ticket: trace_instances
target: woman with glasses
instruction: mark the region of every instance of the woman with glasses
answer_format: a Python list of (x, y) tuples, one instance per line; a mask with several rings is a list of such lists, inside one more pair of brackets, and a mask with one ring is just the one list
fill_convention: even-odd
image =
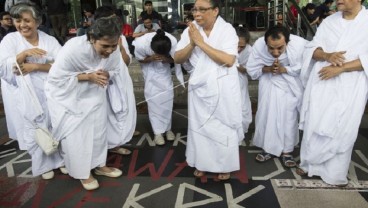
[(238, 38), (234, 28), (231, 24), (227, 23), (219, 16), (220, 8), (218, 2), (213, 0), (197, 0), (192, 10), (194, 21), (185, 29), (177, 46), (174, 58), (175, 62), (181, 64), (188, 60), (193, 67), (190, 78), (188, 89), (189, 93), (188, 100), (188, 137), (186, 153), (187, 163), (191, 166), (196, 168), (194, 174), (197, 178), (204, 176), (205, 172), (209, 172), (218, 173), (218, 180), (226, 180), (230, 178), (230, 172), (239, 170), (239, 149), (238, 144), (245, 137), (242, 128), (241, 105), (241, 98), (238, 74), (235, 62), (238, 52)]
[[(9, 130), (10, 137), (18, 140), (20, 150), (27, 150), (32, 159), (32, 173), (34, 176), (41, 175), (43, 179), (51, 179), (54, 175), (53, 169), (63, 166), (63, 161), (59, 152), (47, 156), (35, 142), (35, 130), (36, 126), (51, 130), (51, 123), (47, 106), (44, 86), (52, 63), (59, 51), (61, 47), (56, 39), (37, 29), (42, 20), (41, 12), (37, 7), (30, 3), (21, 3), (13, 6), (10, 11), (10, 15), (12, 16), (17, 32), (12, 33), (5, 36), (0, 45), (0, 74), (2, 78), (1, 83), (5, 109), (7, 115), (7, 119), (10, 118), (15, 130), (15, 135)], [(19, 69), (22, 73), (22, 76), (16, 67), (16, 63), (20, 66)], [(63, 167), (63, 173), (67, 173)]]

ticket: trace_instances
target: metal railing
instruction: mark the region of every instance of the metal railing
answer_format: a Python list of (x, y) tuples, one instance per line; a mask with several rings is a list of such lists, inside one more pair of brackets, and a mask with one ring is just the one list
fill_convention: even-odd
[[(316, 28), (311, 26), (307, 18), (298, 5), (295, 0), (270, 0), (267, 5), (267, 28), (277, 25), (282, 25), (289, 29), (290, 33), (300, 36), (308, 40), (312, 39), (316, 31)], [(291, 5), (287, 2), (291, 2), (293, 6), (294, 5), (297, 12), (297, 16), (294, 16), (290, 8)]]

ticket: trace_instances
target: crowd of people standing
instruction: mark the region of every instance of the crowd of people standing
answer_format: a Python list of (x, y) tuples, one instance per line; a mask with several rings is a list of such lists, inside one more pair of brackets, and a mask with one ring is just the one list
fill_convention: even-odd
[[(175, 133), (171, 130), (173, 102), (172, 68), (181, 84), (185, 87), (181, 65), (184, 65), (190, 76), (188, 84), (188, 126), (186, 156), (187, 164), (194, 168), (194, 177), (202, 177), (208, 173), (216, 173), (218, 180), (229, 180), (232, 172), (240, 169), (239, 146), (252, 121), (252, 114), (248, 86), (248, 77), (259, 80), (258, 107), (255, 118), (255, 132), (252, 143), (264, 151), (256, 155), (256, 161), (263, 163), (279, 156), (285, 168), (295, 168), (299, 175), (320, 176), (326, 183), (339, 186), (348, 185), (347, 174), (353, 148), (368, 96), (368, 52), (367, 31), (360, 28), (368, 28), (368, 12), (362, 5), (361, 0), (337, 1), (337, 12), (324, 19), (312, 41), (290, 34), (287, 28), (280, 26), (271, 27), (251, 46), (249, 42), (249, 31), (242, 27), (235, 28), (221, 17), (219, 1), (213, 0), (196, 0), (191, 12), (194, 18), (183, 32), (179, 41), (172, 35), (160, 29), (160, 22), (151, 10), (152, 2), (148, 1), (146, 11), (142, 13), (142, 27), (135, 32), (134, 53), (142, 68), (145, 84), (144, 94), (148, 107), (149, 118), (157, 146), (175, 139)], [(38, 29), (42, 21), (42, 12), (32, 3), (24, 2), (13, 5), (9, 12), (1, 16), (7, 30), (0, 44), (0, 65), (1, 87), (8, 128), (9, 137), (17, 140), (21, 150), (27, 150), (32, 159), (32, 174), (47, 179), (53, 178), (55, 169), (60, 168), (61, 172), (81, 181), (82, 186), (87, 190), (97, 189), (100, 185), (92, 173), (114, 178), (122, 176), (122, 170), (106, 166), (107, 152), (126, 155), (132, 152), (122, 146), (131, 140), (136, 126), (136, 108), (132, 81), (127, 70), (132, 58), (127, 41), (122, 31), (123, 24), (112, 7), (102, 6), (93, 11), (93, 19), (84, 34), (66, 41), (63, 47), (59, 42), (65, 38), (61, 33), (53, 37)], [(47, 156), (35, 141), (37, 127), (47, 129), (60, 142), (59, 151)], [(300, 142), (298, 128), (304, 132), (301, 140), (300, 165), (294, 158), (294, 147)], [(10, 32), (9, 17), (13, 21), (16, 32)], [(60, 21), (56, 14), (54, 21)]]

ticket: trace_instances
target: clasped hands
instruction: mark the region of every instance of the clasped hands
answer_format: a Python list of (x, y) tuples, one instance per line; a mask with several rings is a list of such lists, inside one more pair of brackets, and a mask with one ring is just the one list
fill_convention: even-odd
[(263, 72), (268, 72), (273, 74), (271, 75), (278, 75), (284, 73), (286, 73), (287, 72), (285, 67), (282, 66), (279, 61), (277, 57), (272, 64), (271, 66), (266, 66), (263, 68)]
[(190, 43), (194, 48), (194, 46), (198, 46), (200, 43), (204, 42), (203, 38), (199, 31), (194, 24), (195, 23), (189, 23), (189, 31), (188, 29), (190, 39)]
[(88, 77), (89, 81), (94, 83), (102, 87), (104, 87), (108, 85), (109, 81), (109, 73), (106, 71), (102, 69), (100, 69), (96, 71), (88, 74)]
[(149, 56), (144, 60), (147, 62), (156, 62), (171, 63), (173, 62), (172, 58), (169, 56), (162, 55), (158, 54), (154, 54), (150, 56)]

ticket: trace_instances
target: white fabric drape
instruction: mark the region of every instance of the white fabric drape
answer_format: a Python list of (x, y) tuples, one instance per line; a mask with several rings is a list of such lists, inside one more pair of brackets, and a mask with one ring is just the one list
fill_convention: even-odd
[(53, 127), (53, 134), (57, 140), (61, 140), (61, 146), (64, 154), (65, 164), (70, 176), (79, 179), (87, 179), (90, 174), (90, 170), (98, 166), (104, 166), (106, 162), (107, 150), (107, 143), (106, 134), (108, 122), (107, 117), (107, 110), (108, 106), (107, 101), (106, 87), (101, 87), (91, 82), (85, 81), (79, 82), (77, 76), (83, 73), (90, 73), (100, 69), (108, 71), (111, 80), (121, 69), (122, 58), (119, 50), (114, 51), (108, 58), (101, 58), (96, 52), (93, 46), (84, 35), (70, 40), (64, 45), (50, 71), (48, 81), (45, 88)]
[(303, 92), (303, 88), (299, 78), (301, 67), (304, 47), (307, 41), (297, 36), (290, 35), (290, 41), (287, 43), (286, 50), (278, 59), (281, 64), (286, 68), (287, 72), (279, 75), (274, 75), (270, 73), (262, 73), (263, 66), (271, 66), (275, 59), (268, 51), (267, 46), (263, 37), (259, 38), (253, 46), (253, 50), (250, 56), (246, 66), (248, 74), (254, 79), (259, 79), (258, 107), (255, 120), (255, 132), (253, 140), (254, 145), (262, 148), (267, 152), (277, 156), (281, 155), (282, 152), (292, 152), (299, 139), (298, 134), (298, 112), (301, 106)]
[[(199, 47), (195, 47), (189, 59), (189, 63), (194, 67), (190, 77), (188, 88), (188, 112), (189, 118), (187, 147), (186, 152), (187, 162), (190, 166), (195, 167), (199, 170), (213, 172), (231, 172), (239, 169), (239, 149), (238, 144), (244, 137), (244, 133), (242, 129), (241, 100), (238, 72), (235, 64), (231, 67), (220, 66), (206, 55)], [(237, 52), (238, 38), (234, 29), (230, 24), (225, 22), (221, 17), (218, 17), (208, 38), (202, 28), (196, 25), (207, 44), (216, 49), (232, 55), (237, 56)], [(176, 52), (191, 44), (187, 28), (183, 33), (177, 47)]]
[[(26, 62), (43, 64), (52, 62), (58, 53), (61, 47), (55, 38), (43, 32), (38, 31), (39, 41), (38, 46), (33, 46), (25, 40), (19, 32), (8, 34), (2, 41), (0, 45), (0, 49), (3, 53), (0, 54), (0, 65), (2, 81), (2, 87), (5, 86), (3, 91), (8, 90), (3, 96), (6, 104), (6, 108), (7, 117), (11, 116), (10, 123), (15, 130), (20, 149), (28, 151), (32, 158), (32, 173), (36, 176), (62, 166), (63, 161), (59, 152), (49, 156), (45, 155), (35, 141), (35, 124), (46, 129), (51, 130), (51, 124), (44, 89), (44, 84), (47, 79), (47, 73), (38, 71), (25, 75), (24, 79), (20, 76), (16, 76), (13, 72), (16, 59), (16, 55), (27, 49), (38, 48), (45, 50), (47, 54), (41, 57), (31, 56), (33, 57), (27, 57)], [(36, 96), (35, 103), (32, 94)], [(31, 90), (30, 92), (26, 84), (27, 83)], [(15, 95), (14, 98), (10, 96)]]
[[(244, 133), (247, 133), (248, 131), (249, 126), (252, 121), (252, 112), (250, 96), (249, 97), (248, 80), (247, 73), (243, 73), (239, 72), (239, 82), (241, 91), (242, 113), (242, 125)], [(244, 66), (242, 67), (246, 68), (246, 64), (248, 60), (252, 50), (252, 47), (248, 44), (247, 44), (243, 51), (239, 54), (238, 59), (239, 65)]]
[[(308, 172), (309, 176), (316, 175), (320, 176), (326, 182), (330, 184), (347, 184), (346, 178), (351, 157), (353, 146), (356, 140), (361, 119), (366, 104), (368, 88), (367, 76), (368, 62), (368, 42), (365, 40), (368, 35), (368, 31), (361, 28), (368, 28), (368, 11), (364, 7), (353, 20), (344, 20), (340, 11), (325, 19), (319, 27), (314, 38), (306, 47), (302, 75), (302, 79), (306, 86), (300, 118), (300, 129), (304, 130), (301, 151), (301, 168)], [(313, 53), (318, 46), (328, 53), (340, 51), (346, 51), (345, 56), (346, 62), (358, 59), (361, 61), (364, 71), (359, 71), (343, 73), (338, 76), (328, 80), (321, 80), (317, 73), (324, 67), (330, 64), (324, 61), (314, 61), (312, 58)]]
[[(148, 63), (140, 63), (145, 83), (144, 92), (145, 98), (148, 105), (148, 110), (150, 122), (151, 123), (154, 134), (161, 134), (171, 129), (173, 101), (174, 97), (173, 82), (172, 80), (170, 64), (161, 62), (152, 62)], [(136, 39), (133, 43), (135, 47), (135, 55), (138, 60), (144, 60), (148, 56), (154, 55), (154, 53), (150, 46), (152, 38), (157, 34), (153, 32), (144, 35)], [(177, 43), (176, 38), (168, 33), (164, 34), (171, 39), (171, 48), (170, 55), (173, 57)], [(184, 87), (183, 75), (179, 64), (175, 64), (175, 71), (177, 78)]]

